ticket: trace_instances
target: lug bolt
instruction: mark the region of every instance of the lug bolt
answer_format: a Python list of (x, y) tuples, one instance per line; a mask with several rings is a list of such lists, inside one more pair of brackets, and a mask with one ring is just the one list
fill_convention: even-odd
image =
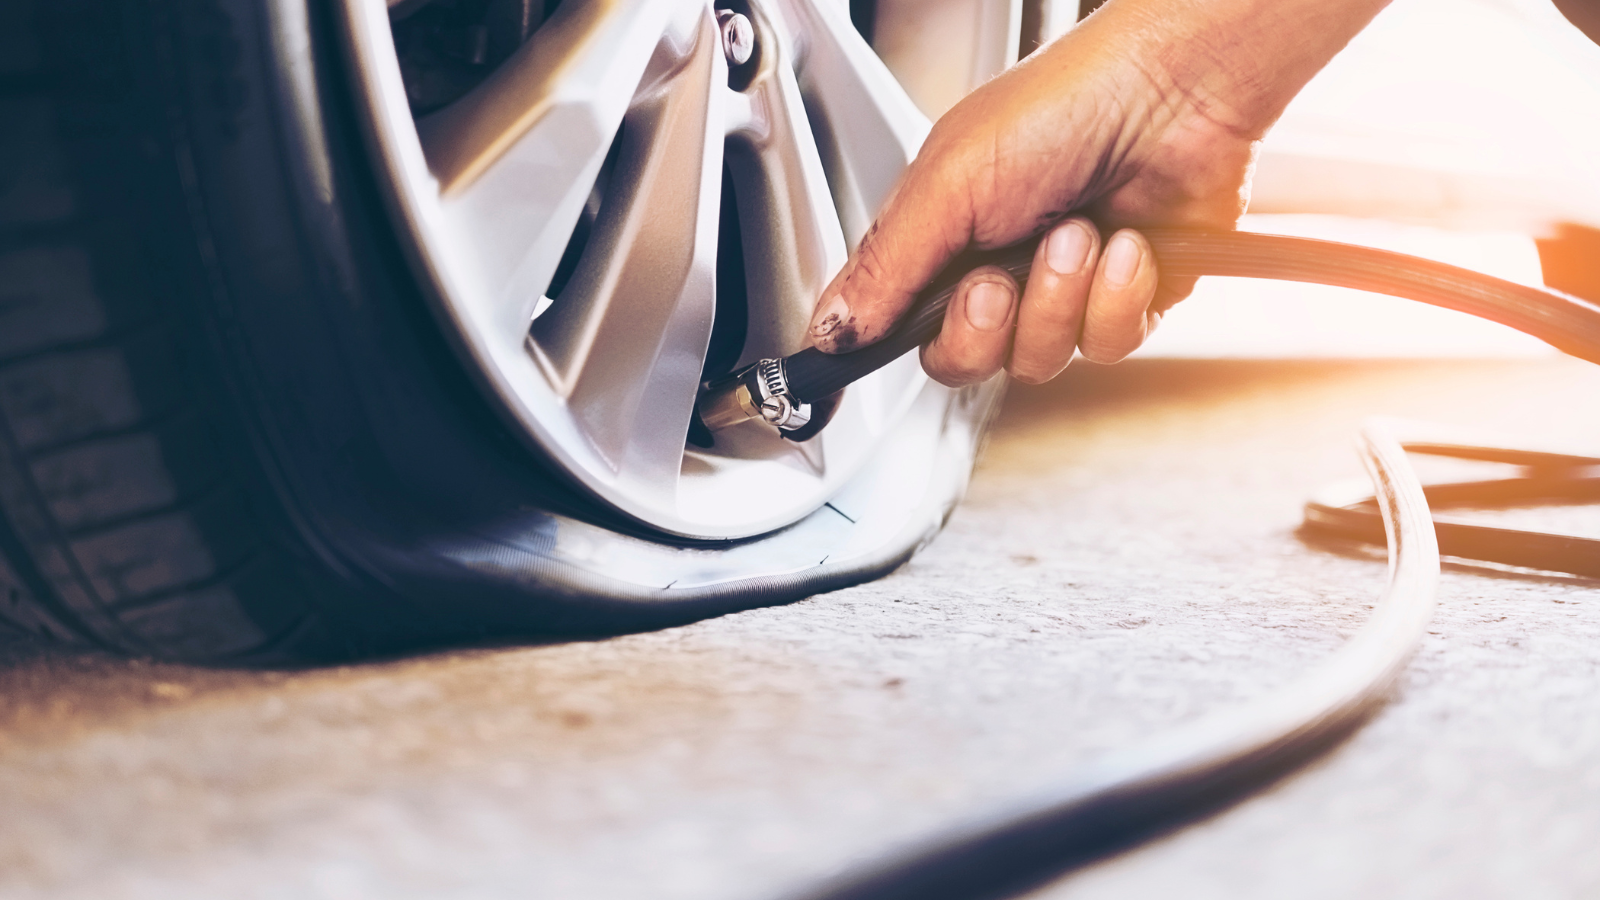
[(755, 45), (755, 36), (753, 26), (747, 17), (731, 10), (719, 10), (717, 15), (725, 58), (730, 66), (739, 66), (749, 61), (753, 53)]

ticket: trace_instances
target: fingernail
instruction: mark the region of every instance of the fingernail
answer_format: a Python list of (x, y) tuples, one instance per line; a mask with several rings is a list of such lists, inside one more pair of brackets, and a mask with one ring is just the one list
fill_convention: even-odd
[(1109, 245), (1104, 273), (1106, 281), (1115, 286), (1126, 286), (1133, 281), (1139, 269), (1142, 258), (1142, 251), (1137, 240), (1130, 234), (1123, 232), (1114, 236)]
[(843, 322), (849, 317), (849, 307), (840, 294), (835, 294), (819, 306), (813, 317), (810, 332), (813, 336), (822, 337), (832, 333)]
[(1072, 275), (1081, 271), (1086, 263), (1093, 244), (1093, 237), (1086, 226), (1081, 222), (1073, 221), (1062, 227), (1055, 229), (1049, 236), (1046, 246), (1046, 262), (1052, 270), (1061, 275)]
[(965, 315), (972, 326), (981, 331), (993, 331), (999, 329), (1009, 320), (1012, 303), (1012, 293), (1007, 286), (993, 281), (981, 281), (969, 287), (965, 302)]
[(1162, 322), (1163, 316), (1161, 313), (1152, 311), (1148, 313), (1147, 324), (1146, 338), (1153, 335)]

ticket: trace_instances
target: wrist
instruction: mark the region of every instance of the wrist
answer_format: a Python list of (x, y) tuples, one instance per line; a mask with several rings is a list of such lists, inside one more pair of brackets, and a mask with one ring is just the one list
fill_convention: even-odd
[(1162, 95), (1174, 118), (1199, 117), (1237, 136), (1253, 140), (1262, 137), (1301, 88), (1385, 6), (1390, 0), (1113, 0), (1086, 23), (1085, 28), (1119, 33), (1132, 44), (1123, 49)]

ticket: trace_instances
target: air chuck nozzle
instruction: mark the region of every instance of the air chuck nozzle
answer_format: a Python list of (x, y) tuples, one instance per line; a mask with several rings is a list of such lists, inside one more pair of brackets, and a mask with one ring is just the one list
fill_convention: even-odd
[(751, 366), (739, 372), (708, 382), (702, 389), (696, 405), (697, 414), (708, 429), (715, 432), (752, 420), (761, 418), (761, 411), (748, 376), (753, 373), (755, 367)]
[(712, 433), (749, 421), (761, 421), (778, 429), (785, 438), (796, 441), (807, 440), (821, 430), (837, 407), (838, 395), (834, 394), (815, 403), (801, 402), (789, 387), (783, 359), (765, 359), (742, 370), (707, 383), (702, 391), (696, 407), (700, 420)]
[(788, 387), (784, 372), (784, 362), (780, 359), (764, 359), (753, 365), (706, 385), (697, 404), (697, 408), (702, 420), (709, 429), (716, 431), (747, 421), (759, 419), (785, 432), (797, 432), (811, 422), (811, 405), (798, 401)]

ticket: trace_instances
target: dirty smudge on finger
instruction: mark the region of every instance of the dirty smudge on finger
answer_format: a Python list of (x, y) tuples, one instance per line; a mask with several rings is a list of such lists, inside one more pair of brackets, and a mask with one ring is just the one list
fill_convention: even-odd
[(859, 332), (856, 317), (852, 315), (842, 322), (836, 323), (830, 337), (834, 352), (848, 352), (854, 349), (862, 340), (864, 336)]

